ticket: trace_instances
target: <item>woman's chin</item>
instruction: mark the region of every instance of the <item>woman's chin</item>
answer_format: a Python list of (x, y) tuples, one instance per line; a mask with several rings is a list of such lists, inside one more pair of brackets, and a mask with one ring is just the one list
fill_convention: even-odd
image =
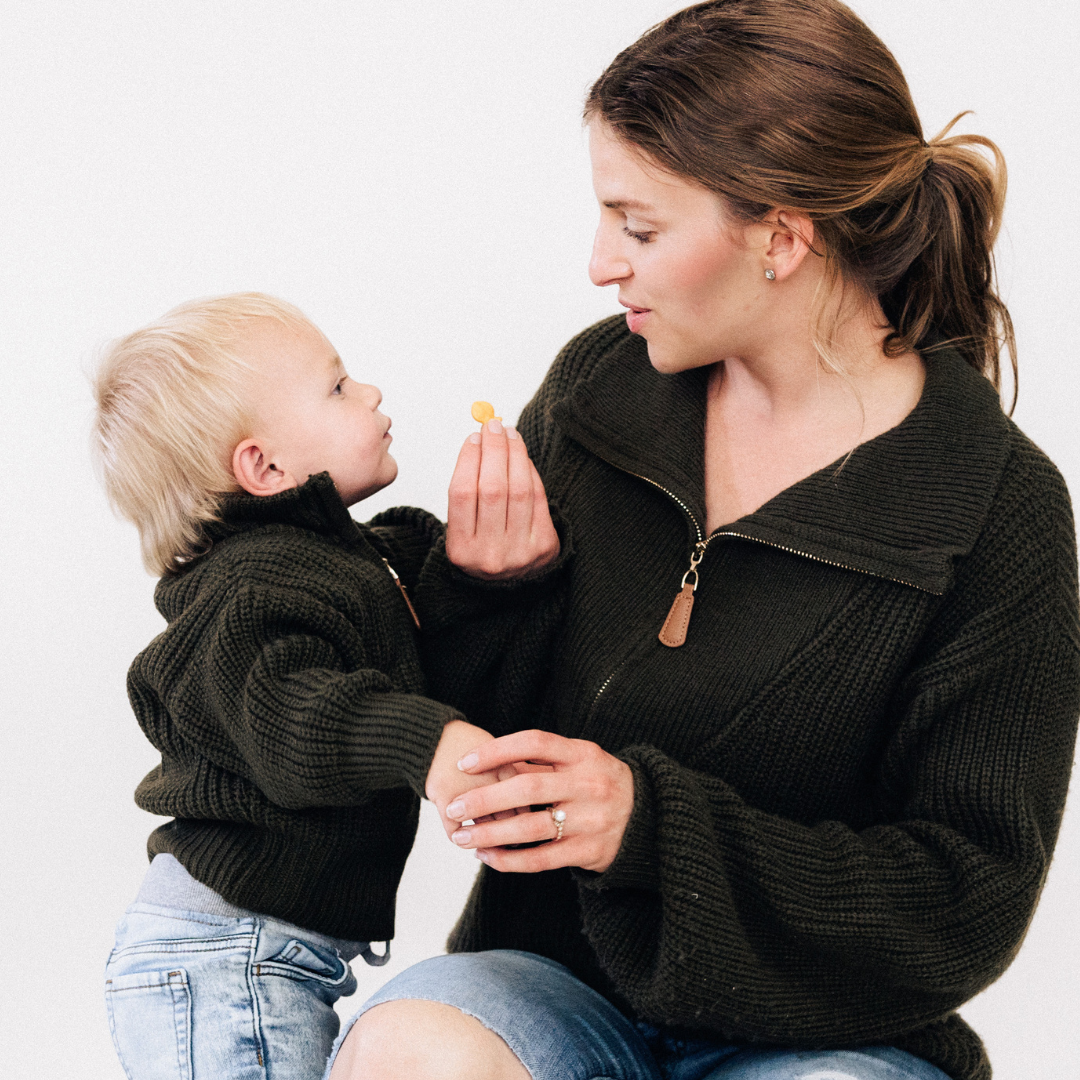
[(685, 351), (674, 347), (661, 341), (647, 340), (647, 346), (649, 359), (652, 366), (659, 372), (665, 374), (674, 374), (704, 365), (708, 361), (699, 361)]

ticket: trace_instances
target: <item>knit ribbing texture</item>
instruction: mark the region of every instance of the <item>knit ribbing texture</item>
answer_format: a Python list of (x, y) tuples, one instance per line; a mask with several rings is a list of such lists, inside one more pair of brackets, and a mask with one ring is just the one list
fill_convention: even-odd
[(686, 644), (672, 650), (656, 640), (704, 520), (704, 372), (661, 375), (648, 362), (645, 344), (618, 317), (596, 324), (565, 348), (518, 425), (573, 538), (573, 560), (518, 606), (493, 607), (434, 550), (418, 586), (421, 611), (456, 613), (422, 635), (431, 691), (497, 734), (534, 726), (597, 742), (634, 771), (635, 803), (620, 853), (605, 874), (563, 870), (534, 875), (499, 874), (484, 868), (450, 944), (455, 949), (524, 948), (560, 961), (636, 1017), (737, 1042), (811, 1048), (891, 1044), (928, 1059), (957, 1080), (986, 1080), (991, 1072), (980, 1041), (954, 1010), (1002, 974), (1019, 947), (1041, 890), (1063, 812), (1080, 703), (1080, 638), (1074, 529), (1068, 494), (1057, 470), (1005, 416), (990, 384), (948, 349), (929, 355), (923, 398), (905, 421), (721, 531), (706, 549)]
[(222, 521), (208, 530), (208, 552), (157, 586), (156, 602), (169, 627), (133, 662), (128, 693), (138, 720), (163, 760), (140, 784), (135, 799), (144, 810), (174, 818), (150, 835), (148, 853), (170, 852), (196, 878), (231, 903), (342, 939), (383, 941), (393, 937), (395, 892), (414, 837), (425, 778), (444, 725), (460, 713), (426, 696), (411, 615), (383, 560), (388, 557), (406, 583), (412, 584), (441, 525), (427, 513), (407, 508), (384, 513), (364, 527), (352, 520), (326, 473), (298, 488), (266, 499), (237, 494), (226, 501)]

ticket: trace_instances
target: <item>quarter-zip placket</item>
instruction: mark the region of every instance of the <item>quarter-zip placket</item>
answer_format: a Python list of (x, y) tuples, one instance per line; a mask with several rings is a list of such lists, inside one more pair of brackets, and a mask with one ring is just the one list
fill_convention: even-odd
[[(830, 566), (887, 580), (936, 595), (941, 594), (908, 581), (879, 574), (784, 545), (728, 529), (721, 528), (706, 536), (693, 512), (683, 499), (667, 488), (648, 477), (607, 462), (615, 468), (647, 483), (664, 493), (682, 510), (694, 530), (695, 539), (691, 553), (689, 567), (682, 577), (678, 591), (658, 636), (661, 643), (673, 649), (685, 643), (693, 606), (693, 600), (699, 581), (699, 566), (710, 543), (718, 537), (725, 536), (760, 544)], [(601, 684), (593, 700), (590, 714), (594, 711), (601, 697), (626, 663), (625, 659)]]
[(940, 595), (910, 582), (845, 564), (790, 547), (731, 530), (721, 528), (706, 536), (695, 516), (685, 502), (668, 489), (647, 477), (633, 473), (628, 473), (664, 492), (683, 510), (693, 527), (697, 538), (690, 559), (690, 565), (683, 577), (678, 592), (659, 635), (660, 642), (670, 647), (678, 647), (684, 643), (698, 583), (698, 567), (709, 544), (718, 537), (725, 536), (761, 544), (814, 561), (849, 571), (877, 577), (936, 595)]

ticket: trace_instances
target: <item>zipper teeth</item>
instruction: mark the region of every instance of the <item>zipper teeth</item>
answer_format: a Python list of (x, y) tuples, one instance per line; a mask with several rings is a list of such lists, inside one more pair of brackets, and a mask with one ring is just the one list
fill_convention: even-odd
[(674, 493), (655, 481), (640, 474), (626, 472), (646, 482), (665, 493), (683, 509), (693, 525), (698, 538), (697, 543), (703, 550), (716, 536), (727, 536), (761, 544), (821, 563), (850, 571), (877, 577), (910, 587), (935, 595), (940, 595), (908, 581), (879, 574), (861, 568), (855, 567), (760, 538), (728, 530), (719, 529), (705, 537), (698, 521), (685, 502)]
[(744, 534), (726, 530), (718, 530), (707, 537), (706, 544), (717, 536), (728, 536), (761, 544), (821, 563), (854, 572), (860, 573), (907, 586), (932, 595), (942, 595), (905, 580), (891, 577), (860, 568), (845, 564), (780, 544)]
[(611, 673), (600, 687), (595, 696), (594, 703), (598, 700), (612, 680), (619, 669), (618, 668)]
[(712, 537), (705, 538), (702, 528), (690, 508), (677, 495), (650, 478), (624, 470), (631, 475), (648, 483), (664, 493), (681, 507), (694, 526), (697, 536), (697, 544), (707, 544)]
[(626, 656), (608, 676), (595, 694), (590, 712), (595, 708), (596, 704), (609, 685), (615, 677), (626, 665), (631, 657)]
[[(673, 492), (649, 477), (626, 470), (620, 470), (651, 485), (664, 493), (682, 509), (692, 523), (697, 536), (695, 547), (699, 547), (702, 553), (716, 536), (727, 536), (761, 544), (820, 563), (886, 580), (935, 595), (941, 594), (921, 587), (909, 581), (878, 574), (783, 545), (734, 531), (718, 529), (706, 537), (697, 519), (686, 503)], [(625, 664), (625, 659), (605, 680), (594, 697), (593, 707)]]

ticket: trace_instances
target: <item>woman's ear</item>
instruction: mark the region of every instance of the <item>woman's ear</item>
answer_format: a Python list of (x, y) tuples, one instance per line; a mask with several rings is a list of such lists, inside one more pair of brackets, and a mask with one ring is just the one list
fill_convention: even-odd
[(808, 254), (816, 254), (813, 247), (815, 233), (813, 221), (808, 217), (791, 211), (779, 210), (773, 213), (765, 223), (771, 227), (767, 248), (764, 254), (766, 277), (770, 280), (782, 281), (796, 272)]
[(258, 496), (267, 496), (296, 487), (297, 483), (290, 473), (270, 462), (258, 440), (254, 439), (247, 439), (237, 444), (232, 457), (232, 470), (237, 483), (248, 493)]

